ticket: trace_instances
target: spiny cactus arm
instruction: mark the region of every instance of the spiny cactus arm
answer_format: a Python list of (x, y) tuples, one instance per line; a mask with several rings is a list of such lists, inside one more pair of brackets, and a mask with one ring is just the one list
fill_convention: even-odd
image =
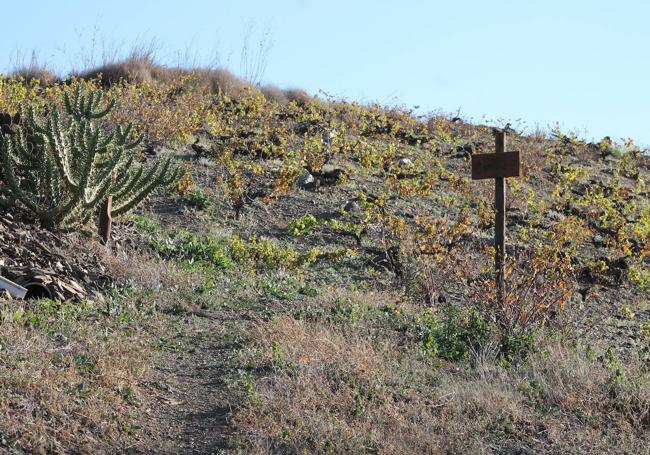
[(142, 182), (149, 182), (144, 186), (128, 200), (113, 208), (113, 214), (117, 216), (126, 213), (132, 209), (143, 200), (158, 186), (166, 186), (178, 179), (184, 170), (179, 167), (171, 169), (172, 159), (168, 158), (161, 167), (160, 161), (155, 164), (143, 178), (139, 179)]
[(140, 178), (141, 178), (144, 169), (142, 166), (138, 166), (138, 168), (135, 172), (124, 175), (124, 178), (119, 181), (113, 189), (114, 200), (119, 202), (125, 200), (129, 194), (132, 194), (137, 183), (141, 182)]
[(110, 159), (104, 162), (102, 165), (92, 176), (91, 186), (95, 186), (110, 179), (116, 168), (123, 159), (124, 150), (118, 147), (114, 151)]
[(129, 154), (126, 160), (123, 161), (115, 170), (113, 187), (111, 191), (114, 199), (118, 199), (132, 190), (131, 186), (139, 179), (143, 171), (143, 166), (139, 165), (133, 165), (134, 158), (133, 154)]
[(26, 164), (31, 167), (36, 167), (37, 162), (37, 158), (33, 152), (33, 149), (27, 140), (25, 132), (23, 128), (19, 128), (14, 141), (12, 150), (13, 156), (12, 158), (17, 162)]
[(132, 141), (131, 142), (127, 142), (132, 129), (132, 123), (130, 123), (124, 128), (118, 126), (116, 137), (116, 143), (118, 146), (122, 146), (127, 150), (133, 149), (142, 142), (144, 136), (141, 134)]
[(42, 222), (52, 226), (60, 224), (78, 210), (80, 205), (80, 200), (77, 198), (71, 198), (65, 205), (53, 207), (53, 208), (46, 212), (42, 212), (39, 216)]
[(100, 139), (101, 131), (97, 128), (92, 125), (88, 125), (86, 132), (85, 141), (85, 146), (87, 150), (93, 150), (96, 154), (98, 151), (98, 146), (100, 143)]
[(3, 191), (0, 190), (0, 208), (7, 209), (16, 205), (16, 198), (12, 196), (12, 195), (8, 193), (5, 197)]
[[(73, 188), (73, 195), (72, 199), (77, 201), (78, 204), (85, 199), (86, 192), (89, 188), (89, 185), (95, 184), (99, 184), (99, 182), (91, 182), (93, 168), (95, 164), (96, 150), (94, 147), (83, 149), (83, 154), (78, 155), (78, 159), (81, 161), (78, 166), (78, 182), (77, 186)], [(86, 134), (84, 142), (87, 143), (93, 139)], [(83, 148), (83, 143), (79, 145)]]
[(114, 108), (116, 102), (114, 98), (109, 99), (107, 104), (104, 109), (100, 110), (100, 106), (101, 98), (103, 98), (103, 93), (102, 96), (97, 98), (97, 103), (93, 106), (93, 110), (88, 112), (89, 118), (97, 119), (102, 118), (109, 114)]
[(81, 85), (78, 84), (71, 99), (69, 93), (64, 93), (64, 103), (67, 113), (77, 121), (94, 119), (98, 119), (107, 115), (115, 107), (115, 99), (111, 98), (103, 109), (101, 105), (104, 98), (104, 91), (91, 92), (89, 95), (84, 95)]
[(73, 101), (70, 96), (67, 92), (64, 92), (64, 105), (67, 113), (71, 116), (76, 120), (80, 120), (80, 116), (77, 114), (79, 111), (78, 106), (79, 98), (81, 90), (81, 86), (77, 85)]
[[(7, 208), (13, 206), (15, 203), (16, 199), (11, 190), (12, 189), (4, 184), (0, 186), (0, 208)], [(2, 169), (4, 174), (4, 153), (3, 149), (5, 145), (4, 145), (2, 136), (0, 136), (0, 169)]]
[(60, 182), (60, 176), (57, 171), (56, 166), (50, 163), (46, 166), (45, 179), (45, 187), (48, 189), (52, 205), (55, 206), (62, 204), (64, 191), (65, 191)]
[(110, 192), (112, 184), (112, 182), (109, 178), (102, 186), (98, 188), (94, 195), (86, 196), (82, 202), (85, 209), (91, 209), (95, 207), (107, 198)]
[(37, 134), (45, 134), (46, 128), (36, 119), (34, 107), (33, 106), (29, 106), (26, 111), (26, 115), (22, 116), (26, 119), (26, 126)]
[(104, 133), (101, 128), (96, 128), (91, 125), (87, 140), (86, 142), (88, 147), (94, 148), (97, 154), (103, 154), (107, 152), (111, 147), (114, 143), (114, 133), (110, 133), (108, 136), (104, 136)]
[(55, 109), (47, 122), (43, 133), (44, 145), (48, 153), (53, 159), (54, 164), (57, 168), (58, 172), (68, 186), (74, 189), (78, 189), (79, 182), (74, 178), (70, 162), (73, 153), (71, 150), (74, 146), (74, 135), (71, 135), (70, 140), (67, 139), (60, 125), (58, 113)]
[(12, 156), (14, 156), (14, 141), (9, 137), (4, 137), (0, 145), (0, 156), (3, 173), (9, 187), (11, 194), (10, 198), (21, 201), (26, 206), (40, 217), (42, 210), (37, 203), (33, 196), (22, 190), (17, 181), (14, 172), (14, 166), (12, 162)]
[[(159, 170), (162, 162), (158, 161), (150, 168), (146, 175), (142, 176), (142, 165), (134, 175), (125, 189), (118, 194), (114, 194), (113, 203), (113, 215), (119, 215), (127, 212), (144, 199), (155, 188), (158, 183)], [(167, 162), (162, 166), (164, 171)]]
[(100, 142), (97, 145), (97, 149), (98, 153), (105, 153), (113, 143), (114, 141), (115, 135), (112, 131), (108, 136), (101, 138)]

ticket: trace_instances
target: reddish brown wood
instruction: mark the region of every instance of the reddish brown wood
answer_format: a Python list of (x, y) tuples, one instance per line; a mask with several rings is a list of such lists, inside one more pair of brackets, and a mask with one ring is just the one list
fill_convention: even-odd
[(99, 218), (99, 227), (98, 232), (104, 243), (107, 244), (110, 240), (111, 233), (112, 227), (112, 198), (113, 197), (109, 196), (100, 207)]
[(481, 179), (501, 178), (510, 177), (519, 177), (521, 173), (520, 168), (520, 156), (518, 151), (510, 152), (498, 152), (496, 153), (472, 155), (472, 179), (476, 180)]

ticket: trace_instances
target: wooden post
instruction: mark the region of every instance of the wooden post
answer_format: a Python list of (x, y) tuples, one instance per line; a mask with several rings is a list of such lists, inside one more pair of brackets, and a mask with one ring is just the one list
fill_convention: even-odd
[[(506, 192), (505, 177), (497, 177), (495, 180), (495, 268), (496, 276), (495, 280), (497, 288), (497, 300), (500, 308), (503, 308), (505, 295), (505, 231), (506, 209), (505, 201), (506, 199)], [(506, 135), (505, 131), (498, 131), (496, 134), (496, 153), (499, 154), (505, 153), (506, 149)]]
[(506, 211), (505, 207), (506, 191), (505, 178), (510, 177), (519, 177), (521, 173), (521, 166), (519, 152), (506, 152), (506, 131), (497, 131), (495, 135), (496, 147), (496, 153), (481, 154), (472, 156), (472, 179), (477, 180), (495, 178), (495, 279), (497, 291), (497, 302), (501, 310), (505, 302), (505, 229)]
[(98, 232), (104, 243), (104, 244), (108, 244), (110, 240), (111, 233), (112, 227), (112, 196), (108, 196), (108, 197), (100, 207), (99, 220), (99, 227)]

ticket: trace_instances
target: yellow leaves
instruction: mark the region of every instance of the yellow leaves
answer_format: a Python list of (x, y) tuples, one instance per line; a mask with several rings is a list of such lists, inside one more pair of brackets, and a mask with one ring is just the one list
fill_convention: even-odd
[(304, 138), (304, 143), (302, 151), (302, 158), (303, 162), (307, 168), (313, 171), (320, 171), (329, 158), (325, 151), (320, 135), (316, 134), (306, 134)]
[(177, 189), (180, 195), (184, 195), (194, 184), (191, 173), (191, 168), (188, 162), (184, 163), (185, 170), (184, 174), (177, 184)]
[(407, 225), (405, 220), (401, 217), (396, 216), (392, 215), (385, 216), (385, 225), (399, 238), (404, 238), (407, 230)]
[(276, 177), (273, 190), (262, 199), (263, 203), (268, 203), (278, 196), (289, 193), (291, 191), (291, 187), (293, 183), (300, 174), (301, 169), (290, 164), (285, 163), (280, 168)]
[(650, 321), (649, 321), (640, 325), (640, 330), (642, 335), (646, 340), (650, 341)]
[(637, 315), (627, 306), (623, 306), (621, 310), (621, 314), (624, 315), (622, 316), (628, 319), (632, 319)]
[(132, 122), (136, 130), (145, 134), (149, 140), (186, 142), (202, 124), (211, 99), (210, 95), (192, 84), (188, 84), (182, 77), (177, 80), (169, 83), (153, 82), (145, 82), (134, 83), (123, 81), (112, 86), (108, 91), (108, 96), (116, 96), (122, 100), (120, 104), (112, 114), (112, 120), (118, 123)]

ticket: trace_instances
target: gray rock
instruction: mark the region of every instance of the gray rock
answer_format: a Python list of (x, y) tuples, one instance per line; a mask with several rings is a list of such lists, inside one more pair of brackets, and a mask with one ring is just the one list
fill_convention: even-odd
[(315, 183), (315, 179), (313, 175), (309, 172), (305, 172), (297, 177), (296, 181), (296, 185), (303, 189), (312, 187)]
[(563, 214), (555, 210), (550, 209), (546, 214), (546, 218), (553, 221), (560, 221), (564, 218)]
[(344, 207), (344, 211), (352, 213), (356, 213), (361, 211), (361, 207), (357, 200), (349, 200)]
[(326, 146), (328, 149), (331, 145), (332, 139), (333, 139), (336, 133), (334, 131), (330, 130), (325, 130), (323, 133), (322, 137), (322, 141)]

